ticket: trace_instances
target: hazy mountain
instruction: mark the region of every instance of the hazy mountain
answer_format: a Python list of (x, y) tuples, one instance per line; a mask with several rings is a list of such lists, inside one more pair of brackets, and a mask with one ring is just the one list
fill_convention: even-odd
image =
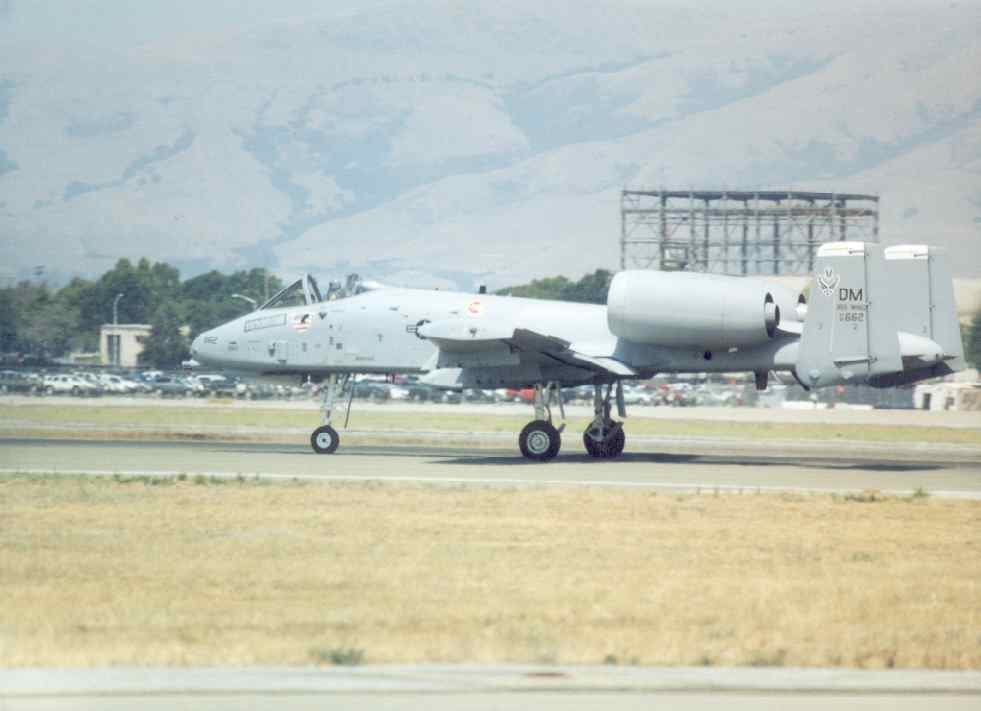
[(0, 258), (19, 272), (44, 263), (52, 273), (98, 273), (120, 256), (155, 256), (181, 264), (186, 272), (259, 266), (334, 274), (352, 269), (395, 282), (506, 284), (560, 271), (573, 275), (618, 263), (618, 192), (624, 187), (800, 187), (881, 193), (883, 240), (937, 242), (951, 249), (959, 275), (981, 276), (981, 12), (975, 3), (826, 2), (821, 4), (648, 2), (341, 3), (328, 7), (314, 0), (139, 3), (9, 0), (0, 6)]

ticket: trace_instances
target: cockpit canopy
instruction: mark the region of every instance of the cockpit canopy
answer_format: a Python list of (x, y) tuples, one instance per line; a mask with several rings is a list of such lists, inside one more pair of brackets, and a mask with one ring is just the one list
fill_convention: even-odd
[(316, 281), (312, 275), (306, 274), (280, 291), (259, 308), (264, 310), (278, 308), (302, 306), (320, 302), (322, 298)]
[(339, 282), (330, 282), (326, 296), (322, 295), (318, 285), (313, 276), (305, 273), (303, 276), (276, 294), (261, 306), (261, 310), (290, 307), (306, 306), (324, 301), (332, 301), (380, 288), (380, 285), (374, 282), (362, 281), (357, 274), (348, 275), (343, 285)]

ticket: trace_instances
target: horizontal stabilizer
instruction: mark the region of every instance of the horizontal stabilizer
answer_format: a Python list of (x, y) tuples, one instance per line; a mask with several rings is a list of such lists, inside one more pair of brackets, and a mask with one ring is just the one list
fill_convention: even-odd
[(899, 338), (901, 353), (905, 363), (908, 360), (917, 360), (921, 367), (925, 365), (932, 365), (947, 359), (951, 359), (956, 356), (946, 356), (942, 347), (937, 343), (929, 338), (899, 331)]
[(803, 333), (804, 325), (801, 321), (786, 321), (782, 320), (777, 327), (777, 332), (792, 335), (800, 335)]

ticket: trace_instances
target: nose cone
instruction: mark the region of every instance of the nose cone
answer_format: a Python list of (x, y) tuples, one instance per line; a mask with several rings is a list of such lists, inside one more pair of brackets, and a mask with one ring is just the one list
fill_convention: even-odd
[(215, 342), (214, 331), (208, 331), (198, 335), (198, 336), (192, 340), (190, 351), (192, 359), (201, 363), (208, 363), (209, 357), (213, 359), (214, 353), (211, 352), (213, 348), (213, 343)]

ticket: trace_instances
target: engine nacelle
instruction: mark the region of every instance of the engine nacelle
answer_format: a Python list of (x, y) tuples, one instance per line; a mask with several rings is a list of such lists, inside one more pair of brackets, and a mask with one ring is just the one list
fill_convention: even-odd
[(745, 278), (701, 273), (636, 270), (620, 272), (613, 278), (608, 295), (608, 325), (614, 335), (629, 341), (668, 347), (688, 347), (710, 349), (722, 349), (759, 344), (773, 338), (780, 323), (780, 308), (770, 286)]

